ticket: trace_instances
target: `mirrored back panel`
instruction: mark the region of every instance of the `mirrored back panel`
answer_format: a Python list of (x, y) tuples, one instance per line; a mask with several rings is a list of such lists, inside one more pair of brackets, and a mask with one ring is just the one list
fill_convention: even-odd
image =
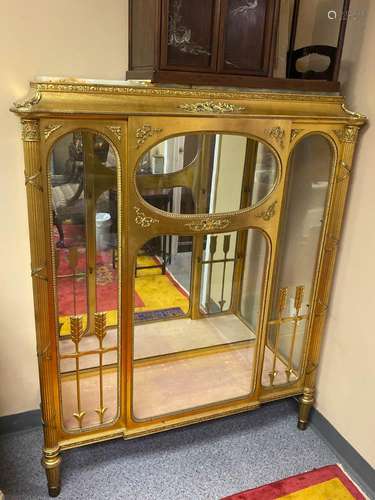
[(236, 211), (242, 208), (250, 207), (260, 202), (272, 191), (278, 176), (278, 163), (275, 155), (271, 149), (260, 141), (242, 135), (228, 134), (193, 134), (178, 136), (164, 140), (145, 153), (139, 162), (136, 172), (136, 185), (142, 198), (151, 205), (164, 211), (180, 214), (192, 214), (205, 213), (210, 214)]
[(55, 293), (59, 352), (59, 374), (61, 390), (62, 418), (65, 431), (81, 430), (114, 422), (118, 414), (119, 334), (118, 330), (119, 276), (118, 234), (119, 230), (117, 195), (119, 165), (115, 151), (106, 139), (98, 133), (87, 130), (77, 130), (60, 138), (54, 145), (50, 154), (50, 195), (52, 214), (56, 289)]
[[(268, 264), (268, 245), (265, 237), (259, 230), (249, 229), (238, 233), (199, 235), (191, 237), (191, 251), (179, 251), (177, 235), (169, 236), (171, 252), (165, 261), (162, 256), (164, 236), (149, 241), (139, 250), (134, 271), (135, 276), (134, 309), (135, 320), (133, 346), (133, 415), (136, 420), (147, 420), (233, 399), (250, 397), (254, 388), (254, 359), (259, 333), (259, 322), (263, 301), (264, 279)], [(246, 279), (241, 280), (245, 269)]]

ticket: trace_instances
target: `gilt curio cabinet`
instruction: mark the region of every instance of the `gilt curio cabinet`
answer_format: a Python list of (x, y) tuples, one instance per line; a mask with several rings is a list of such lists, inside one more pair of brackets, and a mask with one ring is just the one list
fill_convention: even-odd
[(61, 451), (115, 437), (130, 438), (248, 410), (275, 399), (300, 395), (299, 427), (304, 430), (312, 406), (320, 347), (355, 145), (365, 116), (347, 110), (341, 96), (178, 88), (126, 83), (41, 79), (31, 83), (30, 95), (11, 108), (21, 117), (30, 233), (33, 285), (44, 438), (43, 460), (51, 496), (59, 494)]

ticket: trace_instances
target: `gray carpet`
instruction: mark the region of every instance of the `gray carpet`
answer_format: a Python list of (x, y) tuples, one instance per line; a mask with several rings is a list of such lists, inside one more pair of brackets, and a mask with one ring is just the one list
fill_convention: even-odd
[[(65, 499), (190, 500), (212, 500), (308, 470), (337, 462), (337, 458), (327, 445), (311, 428), (302, 433), (298, 429), (295, 403), (287, 400), (266, 405), (255, 411), (129, 441), (117, 440), (68, 451), (63, 454), (61, 500)], [(8, 498), (33, 499), (48, 498), (44, 473), (40, 464), (40, 449), (42, 438), (40, 428), (0, 436), (0, 488)]]

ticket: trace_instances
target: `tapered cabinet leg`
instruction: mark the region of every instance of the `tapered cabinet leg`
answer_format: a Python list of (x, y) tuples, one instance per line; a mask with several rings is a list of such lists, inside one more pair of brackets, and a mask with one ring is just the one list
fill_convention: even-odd
[(300, 430), (304, 430), (308, 427), (310, 412), (313, 406), (314, 402), (314, 389), (310, 388), (304, 388), (304, 392), (299, 401), (299, 410), (298, 427)]
[(43, 455), (42, 464), (44, 466), (46, 473), (48, 485), (49, 496), (54, 497), (58, 496), (60, 492), (61, 488), (60, 467), (61, 462), (61, 458), (59, 450), (45, 450)]

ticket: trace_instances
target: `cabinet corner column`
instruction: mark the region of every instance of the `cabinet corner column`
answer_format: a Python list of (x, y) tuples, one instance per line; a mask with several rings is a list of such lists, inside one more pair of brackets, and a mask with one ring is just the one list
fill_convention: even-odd
[(335, 170), (334, 184), (328, 217), (327, 228), (323, 244), (323, 254), (318, 277), (317, 288), (308, 353), (306, 374), (303, 394), (300, 399), (300, 405), (298, 427), (303, 430), (307, 428), (310, 412), (315, 400), (315, 391), (317, 371), (319, 364), (320, 353), (331, 288), (338, 246), (341, 235), (342, 224), (352, 168), (353, 158), (361, 124), (350, 123), (334, 131), (341, 144), (341, 148), (338, 158), (338, 164)]
[(56, 343), (54, 332), (54, 323), (51, 319), (51, 310), (50, 305), (53, 295), (52, 277), (49, 275), (47, 263), (48, 259), (49, 231), (49, 214), (44, 191), (47, 185), (41, 164), (39, 120), (35, 119), (23, 118), (21, 121), (25, 168), (25, 181), (28, 211), (31, 261), (31, 274), (33, 285), (35, 320), (36, 341), (40, 384), (42, 421), (44, 434), (44, 446), (42, 463), (46, 471), (50, 496), (57, 496), (60, 490), (60, 477), (59, 470), (61, 459), (59, 453), (57, 426), (57, 413), (58, 403), (55, 396), (57, 392)]

